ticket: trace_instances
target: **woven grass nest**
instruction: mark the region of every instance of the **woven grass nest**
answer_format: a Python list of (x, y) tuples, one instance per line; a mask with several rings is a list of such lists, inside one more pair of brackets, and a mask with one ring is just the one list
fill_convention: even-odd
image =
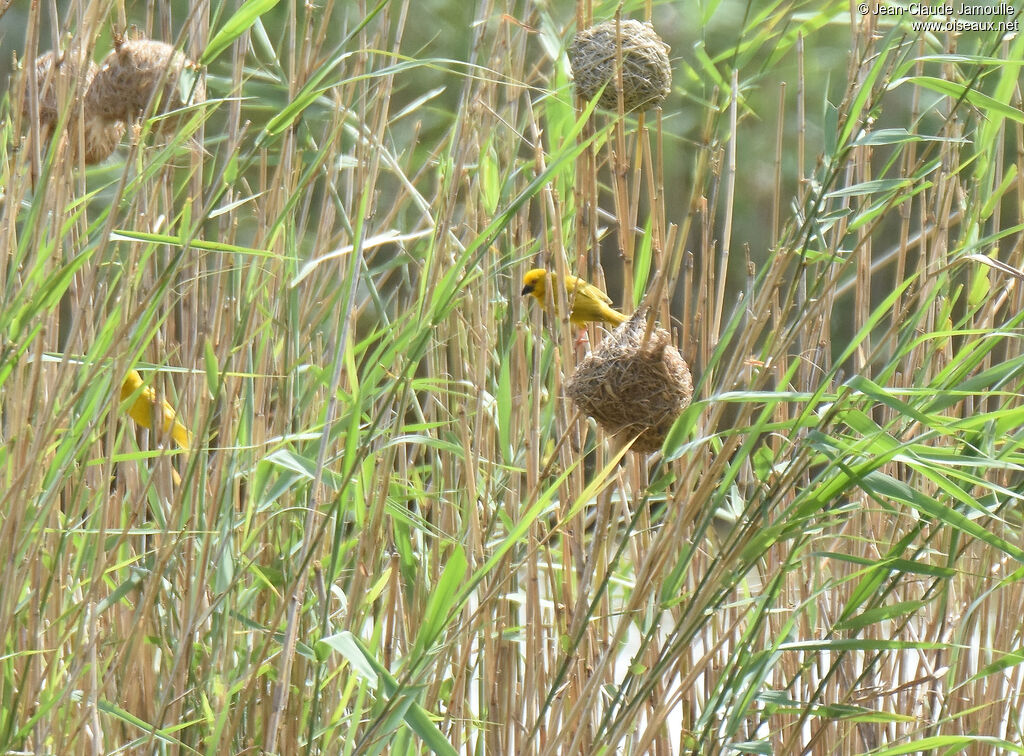
[[(40, 133), (47, 142), (51, 139), (65, 103), (57, 101), (61, 95), (72, 98), (67, 128), (72, 157), (76, 157), (78, 144), (84, 144), (84, 163), (91, 164), (102, 162), (113, 152), (123, 136), (127, 125), (141, 117), (154, 94), (160, 101), (155, 113), (160, 114), (205, 101), (206, 93), (205, 80), (198, 66), (170, 44), (144, 38), (130, 39), (115, 33), (114, 48), (99, 67), (90, 60), (87, 71), (81, 74), (71, 55), (51, 51), (39, 56), (25, 75), (24, 116), (29, 117), (29, 99), (27, 88), (34, 81), (36, 87)], [(171, 132), (179, 126), (177, 118), (156, 121), (155, 130), (162, 133)]]
[[(26, 88), (23, 111), (23, 115), (29, 116), (29, 98), (27, 88), (30, 83), (29, 77), (34, 74), (37, 94), (38, 111), (40, 126), (52, 130), (56, 125), (60, 114), (58, 104), (58, 89), (62, 88), (75, 99), (79, 99), (79, 94), (87, 89), (98, 68), (95, 63), (89, 61), (88, 69), (79, 83), (78, 67), (70, 56), (59, 56), (51, 51), (38, 56), (31, 70), (27, 72), (25, 82)], [(76, 89), (80, 84), (81, 90)]]
[[(620, 20), (623, 103), (625, 112), (646, 109), (661, 105), (671, 91), (671, 70), (668, 54), (670, 49), (654, 30), (651, 24), (630, 19)], [(604, 87), (598, 105), (609, 110), (616, 110), (618, 100), (616, 66), (617, 50), (616, 20), (600, 23), (578, 32), (571, 43), (568, 52), (577, 94), (588, 102)]]
[[(205, 80), (196, 64), (169, 44), (151, 39), (126, 39), (122, 34), (114, 37), (114, 49), (106, 56), (90, 88), (87, 105), (99, 116), (109, 120), (133, 121), (143, 115), (151, 98), (162, 83), (162, 88), (156, 95), (160, 102), (154, 114), (161, 114), (204, 101), (206, 96)], [(176, 119), (161, 119), (154, 127), (160, 131), (173, 131), (177, 126)]]
[(83, 75), (70, 54), (59, 55), (51, 51), (38, 56), (24, 78), (26, 90), (23, 101), (23, 116), (30, 117), (30, 98), (27, 90), (34, 75), (41, 139), (47, 144), (51, 139), (60, 117), (62, 104), (57, 100), (61, 94), (71, 98), (71, 110), (66, 126), (72, 159), (77, 159), (79, 144), (83, 145), (83, 159), (85, 164), (97, 164), (108, 157), (122, 138), (125, 128), (124, 123), (107, 121), (97, 116), (88, 106), (88, 92), (100, 68), (91, 59)]
[(673, 422), (690, 402), (693, 392), (692, 378), (688, 366), (671, 342), (669, 332), (657, 327), (644, 345), (646, 325), (645, 311), (640, 310), (602, 341), (598, 348), (581, 363), (566, 386), (566, 392), (583, 412), (594, 418), (603, 429), (627, 440), (639, 434), (631, 449), (644, 453), (653, 452), (660, 448)]

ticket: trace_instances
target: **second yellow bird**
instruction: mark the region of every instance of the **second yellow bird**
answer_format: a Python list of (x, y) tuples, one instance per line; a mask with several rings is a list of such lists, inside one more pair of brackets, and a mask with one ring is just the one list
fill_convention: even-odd
[[(626, 321), (627, 317), (610, 306), (612, 300), (602, 290), (575, 276), (567, 275), (565, 289), (570, 308), (570, 322), (580, 328), (585, 328), (588, 322), (596, 322), (616, 326)], [(532, 269), (526, 273), (523, 280), (524, 286), (522, 295), (530, 294), (544, 306), (548, 279), (557, 280), (556, 275), (543, 269)], [(553, 299), (557, 309), (557, 295)]]
[(124, 380), (119, 394), (122, 402), (136, 395), (128, 410), (130, 416), (144, 428), (153, 429), (153, 416), (162, 417), (162, 430), (165, 434), (169, 433), (177, 444), (186, 451), (191, 447), (191, 433), (177, 418), (174, 408), (168, 401), (162, 400), (158, 407), (156, 392), (152, 386), (145, 386), (141, 376), (136, 370), (130, 370)]

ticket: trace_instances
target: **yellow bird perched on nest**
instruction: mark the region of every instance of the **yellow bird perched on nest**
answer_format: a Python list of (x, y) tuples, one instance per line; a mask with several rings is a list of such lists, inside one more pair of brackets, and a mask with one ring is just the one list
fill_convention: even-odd
[[(611, 326), (616, 326), (626, 321), (627, 317), (610, 306), (612, 300), (602, 290), (575, 276), (566, 275), (566, 293), (570, 308), (570, 322), (580, 328), (585, 328), (588, 322), (604, 323)], [(556, 275), (543, 269), (533, 269), (524, 274), (522, 295), (530, 294), (544, 306), (548, 279), (557, 281)], [(557, 309), (557, 297), (552, 298)]]
[(186, 452), (190, 449), (192, 438), (191, 433), (177, 418), (176, 411), (168, 401), (162, 400), (158, 408), (156, 392), (152, 386), (145, 386), (141, 375), (135, 370), (131, 370), (124, 379), (120, 393), (120, 401), (124, 402), (134, 395), (135, 397), (128, 409), (129, 414), (139, 425), (152, 430), (154, 416), (162, 416), (162, 430), (164, 434), (170, 434), (176, 443)]

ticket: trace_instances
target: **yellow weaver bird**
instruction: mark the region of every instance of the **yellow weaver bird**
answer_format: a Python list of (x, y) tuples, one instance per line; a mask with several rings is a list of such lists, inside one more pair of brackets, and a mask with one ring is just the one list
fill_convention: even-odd
[(190, 431), (177, 419), (176, 411), (168, 401), (162, 400), (158, 408), (156, 392), (152, 386), (145, 386), (141, 375), (135, 370), (131, 370), (124, 379), (120, 393), (120, 401), (123, 402), (136, 395), (128, 409), (129, 415), (142, 427), (152, 430), (154, 416), (162, 416), (162, 430), (164, 434), (170, 434), (176, 443), (186, 452), (190, 449), (192, 438)]
[[(616, 326), (626, 321), (627, 317), (611, 307), (611, 299), (600, 289), (575, 276), (567, 275), (565, 289), (570, 308), (570, 322), (580, 328), (585, 328), (588, 322), (596, 322)], [(544, 306), (548, 280), (558, 281), (556, 275), (543, 269), (533, 269), (524, 274), (522, 295), (530, 294)], [(557, 309), (557, 295), (553, 300)]]

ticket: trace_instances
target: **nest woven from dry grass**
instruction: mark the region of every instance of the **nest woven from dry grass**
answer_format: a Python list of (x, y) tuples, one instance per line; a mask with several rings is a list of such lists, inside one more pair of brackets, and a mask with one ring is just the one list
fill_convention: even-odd
[[(41, 135), (47, 142), (51, 139), (64, 104), (57, 100), (64, 94), (72, 99), (67, 129), (73, 157), (77, 155), (78, 144), (84, 145), (84, 163), (89, 164), (101, 162), (111, 154), (123, 136), (127, 125), (142, 116), (154, 94), (159, 101), (155, 114), (161, 114), (206, 100), (205, 80), (198, 66), (173, 46), (147, 38), (130, 39), (115, 33), (114, 48), (99, 67), (90, 59), (87, 70), (82, 76), (71, 56), (48, 52), (40, 55), (25, 75), (24, 110), (27, 118), (30, 103), (27, 88), (34, 79), (37, 95), (37, 110)], [(155, 130), (165, 133), (178, 128), (178, 118), (165, 118), (156, 122)]]
[(69, 54), (60, 55), (52, 51), (39, 55), (30, 71), (26, 71), (23, 113), (28, 118), (30, 98), (27, 89), (31, 81), (30, 77), (34, 76), (37, 95), (37, 107), (41, 138), (49, 143), (60, 117), (62, 105), (58, 97), (63, 94), (71, 99), (71, 112), (66, 126), (73, 160), (77, 157), (79, 145), (83, 146), (83, 159), (86, 164), (99, 163), (108, 157), (122, 138), (125, 128), (122, 122), (104, 120), (88, 107), (88, 93), (100, 68), (89, 59), (87, 70), (80, 76), (78, 66)]
[[(155, 114), (161, 114), (204, 101), (206, 96), (205, 81), (196, 64), (169, 44), (151, 39), (128, 39), (118, 36), (115, 40), (115, 48), (106, 56), (88, 94), (87, 108), (103, 119), (130, 122), (143, 115), (150, 100), (162, 83), (162, 88), (157, 94), (159, 105)], [(164, 119), (156, 123), (157, 130), (173, 130), (177, 125), (174, 119)]]
[[(620, 20), (623, 100), (625, 112), (659, 106), (667, 97), (671, 90), (671, 70), (668, 54), (670, 49), (654, 30), (651, 24), (630, 19)], [(616, 68), (617, 50), (617, 29), (615, 19), (594, 25), (577, 33), (568, 51), (577, 93), (583, 99), (590, 100), (604, 87), (598, 105), (605, 109), (616, 110), (618, 101)]]
[(669, 333), (660, 327), (655, 329), (645, 345), (646, 320), (644, 311), (639, 311), (602, 341), (598, 348), (581, 363), (566, 386), (566, 392), (583, 412), (591, 416), (610, 434), (631, 438), (638, 435), (631, 449), (641, 452), (651, 452), (660, 448), (673, 422), (690, 402), (693, 392), (692, 378), (688, 366), (671, 342)]
[[(37, 94), (38, 114), (40, 125), (51, 130), (56, 126), (60, 113), (57, 90), (62, 89), (71, 94), (72, 98), (77, 99), (76, 87), (79, 72), (78, 67), (69, 56), (58, 56), (55, 52), (51, 51), (37, 57), (31, 70), (26, 72), (25, 83), (26, 89), (23, 104), (23, 115), (29, 116), (29, 104), (28, 87), (31, 82), (29, 77), (34, 75)], [(81, 83), (82, 92), (88, 87), (98, 67), (91, 61)]]

